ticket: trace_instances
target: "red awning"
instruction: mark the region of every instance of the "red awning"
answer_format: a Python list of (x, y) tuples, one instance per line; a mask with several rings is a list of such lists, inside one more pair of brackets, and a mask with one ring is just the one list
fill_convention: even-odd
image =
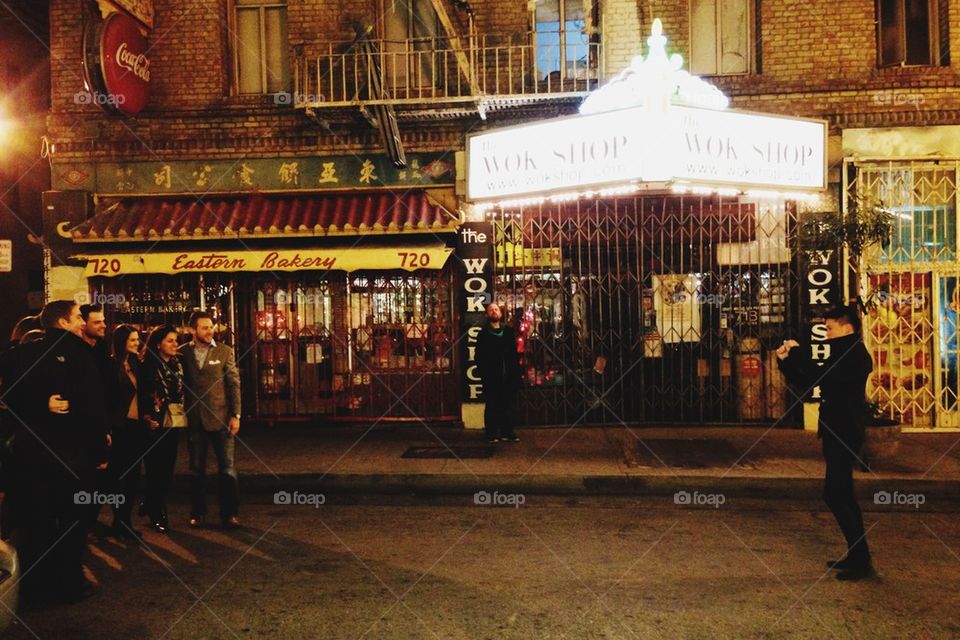
[(94, 216), (70, 230), (75, 242), (186, 240), (207, 240), (243, 238), (456, 232), (458, 217), (432, 200), (422, 190), (398, 196), (390, 193), (347, 193), (331, 195), (281, 195), (219, 196), (200, 199), (187, 197), (167, 198), (161, 197), (113, 198), (102, 200)]

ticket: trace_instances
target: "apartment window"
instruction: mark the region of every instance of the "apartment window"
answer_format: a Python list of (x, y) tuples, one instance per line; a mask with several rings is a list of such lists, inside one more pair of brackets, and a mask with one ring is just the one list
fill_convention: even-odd
[(690, 69), (692, 73), (699, 75), (722, 75), (745, 74), (750, 72), (753, 51), (751, 34), (754, 30), (752, 22), (753, 10), (753, 0), (691, 0), (691, 36)]
[(387, 87), (394, 87), (398, 90), (405, 88), (433, 86), (434, 81), (436, 52), (441, 48), (438, 44), (441, 32), (438, 17), (431, 0), (384, 0), (382, 33), (384, 38), (383, 46)]
[(589, 69), (596, 66), (596, 61), (591, 59), (591, 42), (599, 42), (599, 35), (594, 27), (598, 24), (599, 10), (598, 4), (589, 0), (537, 0), (534, 17), (536, 60), (538, 77), (544, 79), (554, 74), (564, 78), (589, 77)]
[(880, 67), (896, 66), (933, 65), (945, 64), (946, 56), (946, 46), (941, 53), (941, 43), (946, 44), (948, 34), (946, 16), (946, 3), (929, 0), (879, 0), (877, 5), (878, 17), (878, 53)]
[(286, 1), (278, 0), (234, 0), (234, 43), (236, 76), (235, 80), (238, 92), (242, 94), (261, 94), (287, 91), (290, 87), (290, 72), (288, 56), (287, 13)]

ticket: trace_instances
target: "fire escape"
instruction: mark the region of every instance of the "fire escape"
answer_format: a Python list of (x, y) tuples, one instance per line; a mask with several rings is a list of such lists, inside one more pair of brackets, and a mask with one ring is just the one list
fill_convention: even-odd
[[(601, 43), (592, 41), (571, 59), (557, 42), (538, 42), (537, 33), (478, 34), (472, 10), (465, 0), (452, 0), (456, 13), (448, 12), (443, 0), (430, 0), (437, 17), (438, 31), (435, 36), (400, 39), (372, 38), (373, 26), (360, 27), (352, 41), (322, 43), (297, 56), (294, 65), (294, 106), (322, 123), (337, 117), (337, 113), (358, 111), (380, 131), (386, 151), (399, 167), (405, 164), (398, 123), (406, 121), (432, 121), (474, 117), (485, 119), (489, 113), (541, 104), (579, 103), (603, 76)], [(560, 62), (549, 70), (537, 68), (546, 55)]]

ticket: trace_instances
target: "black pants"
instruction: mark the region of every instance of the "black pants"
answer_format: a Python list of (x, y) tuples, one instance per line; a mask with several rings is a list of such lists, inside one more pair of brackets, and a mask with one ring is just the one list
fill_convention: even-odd
[(85, 493), (89, 497), (93, 482), (93, 464), (69, 464), (69, 469), (62, 462), (71, 462), (62, 455), (57, 459), (49, 454), (37, 452), (22, 458), (19, 495), (29, 507), (22, 510), (16, 537), (23, 579), (21, 585), (23, 597), (28, 601), (41, 602), (72, 594), (79, 590), (84, 581), (82, 568), (90, 509), (88, 502), (77, 497)]
[(110, 455), (109, 473), (113, 491), (123, 496), (123, 502), (114, 507), (114, 525), (121, 523), (130, 525), (132, 511), (140, 489), (142, 464), (148, 436), (146, 427), (139, 420), (127, 419), (122, 427), (113, 431)]
[(855, 564), (868, 564), (871, 559), (865, 535), (862, 513), (856, 499), (853, 483), (853, 471), (859, 447), (846, 445), (827, 433), (822, 441), (824, 459), (826, 464), (823, 497), (838, 523), (846, 540), (848, 548), (847, 557)]
[(144, 457), (144, 464), (146, 480), (145, 503), (146, 512), (154, 522), (166, 520), (166, 507), (165, 498), (172, 482), (180, 436), (180, 429), (166, 429), (161, 427), (149, 431), (147, 438), (147, 451)]
[(191, 514), (198, 517), (207, 515), (206, 494), (206, 466), (208, 444), (212, 447), (217, 461), (218, 471), (219, 506), (221, 519), (225, 520), (238, 514), (238, 482), (235, 464), (235, 437), (229, 434), (226, 428), (215, 431), (208, 431), (202, 429), (190, 429), (188, 435), (190, 459), (192, 507)]
[(514, 418), (513, 414), (514, 396), (513, 392), (500, 386), (489, 385), (485, 381), (483, 394), (485, 403), (484, 418), (485, 431), (487, 439), (514, 437)]

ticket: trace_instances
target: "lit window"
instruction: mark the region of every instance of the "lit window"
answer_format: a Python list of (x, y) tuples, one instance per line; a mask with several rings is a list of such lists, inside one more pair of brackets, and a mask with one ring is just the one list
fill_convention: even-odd
[(588, 3), (581, 0), (537, 0), (535, 12), (535, 41), (537, 70), (539, 78), (544, 79), (555, 73), (564, 78), (574, 78), (585, 75), (596, 63), (590, 59), (591, 51), (590, 43), (597, 40), (597, 34), (592, 33), (591, 25), (597, 25), (598, 7), (596, 2), (589, 3), (593, 9), (587, 10)]
[(751, 0), (691, 0), (691, 38), (690, 69), (692, 73), (699, 75), (721, 75), (744, 74), (751, 72), (751, 59), (753, 52), (751, 33), (753, 32), (752, 17), (753, 13)]
[(240, 94), (261, 94), (287, 91), (290, 87), (290, 71), (288, 57), (287, 13), (286, 0), (234, 0), (235, 28), (233, 35), (236, 75), (236, 85)]

